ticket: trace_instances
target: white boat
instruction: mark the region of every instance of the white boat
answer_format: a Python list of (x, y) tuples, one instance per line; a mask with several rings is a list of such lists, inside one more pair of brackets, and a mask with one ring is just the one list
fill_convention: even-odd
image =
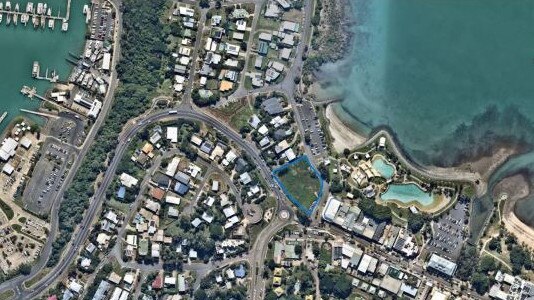
[(34, 4), (32, 2), (28, 2), (27, 4), (26, 11), (28, 13), (33, 13), (34, 9)]
[(18, 22), (18, 14), (14, 14), (13, 18), (13, 22), (16, 26)]
[(5, 7), (6, 10), (9, 11), (11, 10), (11, 2), (9, 1), (7, 1)]
[(21, 23), (23, 23), (24, 25), (28, 25), (27, 24), (29, 17), (27, 13), (23, 13), (21, 16)]
[(51, 16), (52, 12), (51, 8), (48, 8), (47, 13), (48, 16)]
[(62, 31), (64, 31), (64, 32), (68, 30), (68, 25), (69, 25), (67, 21), (66, 23), (65, 19), (62, 24)]
[(7, 14), (7, 21), (6, 22), (8, 26), (11, 22), (11, 15), (9, 14)]
[(42, 3), (38, 3), (37, 6), (37, 14), (42, 14), (43, 12), (43, 5)]
[(0, 24), (2, 21), (3, 15), (1, 13), (0, 16)]
[(90, 10), (88, 5), (86, 3), (83, 7), (83, 14), (85, 14), (89, 13)]
[(4, 6), (3, 2), (0, 2), (0, 10), (3, 10), (3, 6)]
[(3, 122), (3, 121), (7, 115), (8, 114), (7, 111), (3, 113), (0, 117), (0, 123)]
[(55, 24), (54, 19), (49, 19), (48, 22), (48, 26), (50, 29), (54, 29)]
[(15, 6), (15, 11), (18, 12), (19, 12), (19, 4), (18, 2)]

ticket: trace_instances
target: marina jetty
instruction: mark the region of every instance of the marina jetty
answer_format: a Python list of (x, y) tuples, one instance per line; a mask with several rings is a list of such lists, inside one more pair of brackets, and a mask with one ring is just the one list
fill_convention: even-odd
[(40, 80), (44, 80), (48, 81), (52, 83), (56, 83), (59, 79), (59, 76), (55, 70), (52, 70), (50, 76), (49, 75), (49, 69), (47, 68), (44, 76), (41, 76), (40, 67), (40, 66), (39, 62), (35, 61), (33, 62), (32, 73), (32, 77)]
[(65, 16), (61, 16), (61, 12), (59, 10), (55, 15), (50, 4), (50, 6), (46, 3), (38, 3), (28, 2), (26, 6), (25, 10), (21, 10), (20, 3), (10, 3), (12, 1), (0, 2), (0, 24), (5, 20), (5, 24), (9, 26), (12, 25), (18, 25), (19, 21), (26, 27), (30, 21), (35, 29), (47, 27), (51, 29), (55, 29), (56, 22), (60, 22), (62, 31), (68, 31), (68, 24), (70, 13), (71, 0), (67, 0), (67, 7)]

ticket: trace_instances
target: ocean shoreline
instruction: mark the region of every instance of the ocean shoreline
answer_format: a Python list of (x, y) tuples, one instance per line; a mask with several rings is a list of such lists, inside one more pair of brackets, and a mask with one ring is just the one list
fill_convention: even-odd
[[(520, 172), (503, 179), (497, 184), (492, 192), (492, 196), (501, 200), (498, 201), (504, 201), (503, 212), (502, 210), (501, 220), (506, 230), (516, 236), (519, 242), (531, 245), (534, 243), (534, 229), (525, 222), (519, 218), (515, 211), (516, 205), (518, 201), (526, 200), (531, 191), (531, 187), (528, 181), (528, 175), (524, 172)], [(500, 197), (504, 195), (503, 199)]]
[(382, 135), (386, 137), (406, 163), (415, 170), (422, 171), (423, 175), (436, 178), (447, 178), (453, 181), (452, 174), (458, 177), (457, 181), (467, 181), (472, 182), (476, 190), (476, 196), (480, 197), (487, 193), (492, 192), (488, 190), (490, 177), (500, 167), (512, 158), (522, 153), (521, 149), (510, 147), (507, 148), (502, 145), (497, 145), (493, 150), (491, 155), (479, 155), (471, 160), (459, 163), (451, 167), (439, 167), (431, 165), (422, 165), (411, 157), (403, 148), (395, 132), (392, 128), (385, 126), (380, 126), (373, 129), (369, 135), (365, 135), (358, 132), (352, 127), (352, 124), (347, 124), (335, 111), (330, 103), (326, 108), (325, 115), (328, 121), (328, 130), (333, 140), (332, 145), (338, 153), (342, 153), (345, 148), (352, 150), (367, 145)]

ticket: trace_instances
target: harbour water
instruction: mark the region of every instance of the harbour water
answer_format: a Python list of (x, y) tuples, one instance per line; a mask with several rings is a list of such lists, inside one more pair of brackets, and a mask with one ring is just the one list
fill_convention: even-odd
[[(0, 60), (2, 61), (0, 69), (0, 114), (7, 110), (8, 114), (0, 126), (2, 132), (12, 120), (21, 114), (19, 108), (34, 109), (41, 104), (36, 100), (30, 100), (19, 92), (23, 85), (35, 86), (39, 94), (44, 94), (51, 85), (48, 81), (33, 79), (32, 74), (33, 61), (40, 61), (42, 76), (47, 68), (51, 71), (55, 69), (58, 74), (60, 80), (67, 80), (72, 67), (65, 59), (69, 57), (69, 52), (80, 54), (83, 49), (86, 31), (85, 17), (82, 13), (83, 5), (89, 2), (84, 0), (72, 0), (68, 32), (61, 32), (61, 21), (56, 21), (54, 30), (48, 29), (48, 24), (43, 28), (34, 29), (30, 21), (26, 27), (19, 22), (16, 26), (12, 23), (7, 26), (5, 14), (0, 25)], [(67, 0), (39, 0), (48, 3), (48, 7), (52, 8), (52, 15), (57, 15), (58, 9), (64, 17), (67, 4)], [(21, 11), (25, 10), (27, 1), (20, 1)], [(11, 1), (13, 7), (18, 1)], [(33, 0), (35, 5), (40, 1)]]
[[(328, 96), (338, 96), (344, 99), (336, 108), (336, 113), (356, 129), (367, 133), (380, 126), (387, 126), (395, 133), (402, 146), (413, 160), (422, 164), (448, 166), (473, 159), (482, 154), (488, 154), (499, 145), (534, 144), (534, 83), (534, 2), (527, 0), (508, 1), (504, 0), (352, 0), (353, 34), (353, 48), (344, 61), (324, 66), (320, 74), (323, 84), (323, 93)], [(534, 169), (534, 153), (527, 153), (506, 163), (491, 177), (490, 188), (503, 177), (525, 169)], [(534, 199), (523, 201), (523, 219), (534, 225)], [(492, 208), (491, 200), (486, 197), (479, 207), (482, 214)]]

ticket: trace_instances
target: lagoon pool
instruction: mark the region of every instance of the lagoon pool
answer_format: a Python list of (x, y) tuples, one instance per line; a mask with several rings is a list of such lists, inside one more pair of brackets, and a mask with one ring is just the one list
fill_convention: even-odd
[(395, 169), (392, 165), (387, 162), (381, 157), (378, 157), (374, 159), (373, 158), (372, 165), (385, 179), (390, 179), (394, 176)]
[(423, 206), (427, 206), (433, 203), (434, 198), (431, 194), (427, 193), (414, 183), (408, 184), (394, 184), (390, 185), (387, 191), (380, 196), (383, 201), (392, 201), (396, 200), (404, 203), (408, 203), (413, 201), (418, 202)]

